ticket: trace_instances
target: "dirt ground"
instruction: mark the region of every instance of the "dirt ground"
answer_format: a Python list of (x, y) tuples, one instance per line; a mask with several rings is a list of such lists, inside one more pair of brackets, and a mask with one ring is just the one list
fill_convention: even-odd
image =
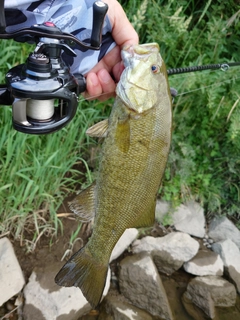
[[(68, 243), (71, 236), (71, 233), (75, 231), (77, 227), (76, 221), (65, 218), (63, 220), (64, 230), (63, 234), (58, 236), (57, 239), (53, 239), (52, 245), (48, 243), (50, 239), (46, 237), (42, 237), (37, 245), (36, 250), (32, 253), (26, 253), (26, 247), (21, 247), (19, 242), (14, 242), (14, 249), (20, 265), (24, 273), (25, 279), (29, 278), (32, 272), (35, 267), (42, 267), (53, 262), (60, 261), (63, 255), (63, 248), (69, 249)], [(78, 249), (80, 242), (73, 247)]]
[[(50, 237), (42, 236), (38, 242), (35, 250), (31, 253), (26, 253), (26, 246), (21, 246), (19, 241), (12, 241), (13, 247), (18, 260), (24, 275), (26, 282), (27, 282), (34, 268), (39, 267), (43, 267), (49, 264), (52, 264), (57, 261), (61, 261), (64, 252), (63, 247), (66, 251), (72, 247), (69, 244), (70, 238), (72, 233), (75, 232), (78, 227), (78, 222), (71, 216), (65, 218), (61, 218), (63, 225), (63, 233), (59, 232), (57, 238), (53, 238), (50, 243)], [(18, 318), (16, 312), (13, 312), (8, 318), (4, 317), (11, 309), (15, 307), (14, 304), (16, 297), (15, 297), (0, 307), (0, 319), (8, 319), (17, 320)], [(82, 241), (77, 241), (74, 245), (73, 251), (75, 252), (79, 249), (86, 243), (89, 233), (86, 229), (86, 225), (83, 225), (83, 227), (80, 231), (78, 237), (82, 239)], [(57, 212), (60, 213), (66, 213), (66, 204), (64, 203)]]

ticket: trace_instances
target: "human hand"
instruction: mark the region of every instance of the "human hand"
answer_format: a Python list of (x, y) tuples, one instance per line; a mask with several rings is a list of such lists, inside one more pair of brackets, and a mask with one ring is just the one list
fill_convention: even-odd
[(96, 98), (101, 101), (103, 101), (114, 95), (116, 84), (119, 80), (122, 72), (124, 68), (121, 58), (120, 52), (122, 47), (127, 44), (138, 44), (138, 36), (136, 32), (133, 28), (128, 19), (123, 9), (119, 3), (115, 0), (105, 0), (103, 1), (109, 5), (108, 16), (112, 25), (112, 36), (117, 46), (113, 48), (109, 53), (105, 55), (97, 65), (90, 71), (86, 75), (86, 81), (87, 89), (84, 94), (85, 98), (91, 99)]

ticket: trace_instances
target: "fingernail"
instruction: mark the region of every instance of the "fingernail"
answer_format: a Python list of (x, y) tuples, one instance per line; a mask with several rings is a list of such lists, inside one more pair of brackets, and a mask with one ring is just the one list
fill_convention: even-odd
[(101, 72), (99, 72), (99, 80), (100, 78), (101, 82), (106, 83), (106, 84), (110, 82), (112, 78), (111, 77), (107, 71), (105, 70), (101, 70)]
[(97, 86), (98, 84), (98, 80), (95, 74), (94, 76), (89, 75), (87, 78), (87, 83), (91, 86)]

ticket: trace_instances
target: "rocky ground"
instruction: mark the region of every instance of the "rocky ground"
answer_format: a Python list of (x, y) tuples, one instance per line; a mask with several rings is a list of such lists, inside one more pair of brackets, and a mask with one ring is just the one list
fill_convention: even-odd
[(92, 310), (78, 288), (60, 288), (54, 282), (54, 277), (62, 265), (61, 259), (68, 250), (75, 252), (86, 242), (86, 227), (81, 231), (79, 236), (84, 241), (77, 241), (72, 249), (68, 244), (72, 231), (76, 230), (76, 222), (67, 218), (63, 219), (65, 233), (49, 246), (49, 239), (42, 238), (34, 253), (26, 254), (25, 249), (18, 243), (13, 243), (6, 237), (0, 238), (0, 309), (0, 319), (37, 320), (89, 320), (93, 319), (104, 320), (147, 319), (200, 320), (206, 319), (223, 320), (235, 320), (240, 319), (240, 232), (229, 219), (225, 217), (213, 219), (207, 226), (203, 210), (197, 203), (192, 202), (181, 206), (172, 213), (172, 226), (166, 229), (162, 226), (161, 222), (167, 211), (171, 209), (167, 203), (158, 202), (156, 210), (156, 221), (155, 227), (140, 233), (135, 229), (128, 229), (118, 243), (113, 252), (103, 300), (98, 310)]

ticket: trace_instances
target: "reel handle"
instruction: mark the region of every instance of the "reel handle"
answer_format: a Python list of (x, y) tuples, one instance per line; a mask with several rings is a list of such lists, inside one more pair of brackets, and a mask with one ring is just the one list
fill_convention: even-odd
[(11, 96), (11, 94), (6, 85), (7, 84), (0, 84), (0, 105), (12, 105), (13, 100), (14, 100)]
[(108, 5), (105, 3), (101, 1), (95, 1), (93, 5), (93, 23), (92, 27), (91, 44), (92, 47), (100, 47), (102, 40), (102, 28), (106, 14), (108, 10)]
[(4, 32), (6, 27), (6, 24), (4, 10), (4, 0), (0, 0), (0, 33)]
[(39, 39), (43, 37), (52, 39), (56, 39), (66, 42), (64, 43), (72, 42), (78, 45), (83, 49), (99, 50), (101, 45), (101, 38), (102, 28), (106, 14), (108, 9), (108, 5), (101, 1), (94, 2), (93, 7), (93, 21), (91, 39), (91, 44), (83, 42), (73, 35), (62, 31), (58, 28), (52, 26), (50, 22), (38, 25), (34, 25), (28, 28), (24, 28), (10, 33), (7, 33), (5, 29), (6, 25), (4, 13), (4, 0), (0, 0), (0, 39), (13, 39), (19, 42), (34, 42), (38, 43)]

